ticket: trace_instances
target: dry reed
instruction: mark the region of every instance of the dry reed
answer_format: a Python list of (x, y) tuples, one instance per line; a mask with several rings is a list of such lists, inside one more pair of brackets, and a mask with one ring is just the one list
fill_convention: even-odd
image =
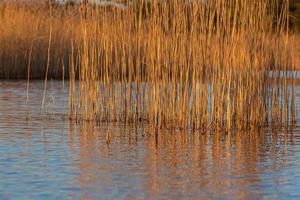
[(172, 1), (127, 1), (128, 8), (125, 10), (112, 7), (100, 7), (83, 4), (68, 6), (31, 6), (13, 4), (4, 4), (0, 6), (1, 23), (0, 28), (0, 77), (22, 77), (22, 73), (33, 78), (42, 77), (46, 78), (51, 77), (61, 78), (63, 74), (67, 74), (70, 82), (69, 94), (70, 120), (125, 123), (148, 123), (156, 127), (188, 129), (222, 129), (228, 131), (233, 128), (241, 129), (265, 126), (271, 124), (278, 126), (287, 125), (295, 120), (295, 93), (293, 84), (287, 84), (288, 70), (294, 67), (293, 49), (291, 44), (292, 38), (288, 33), (288, 1), (284, 1), (283, 6), (278, 9), (277, 0), (235, 1), (231, 0), (197, 1), (176, 0)]

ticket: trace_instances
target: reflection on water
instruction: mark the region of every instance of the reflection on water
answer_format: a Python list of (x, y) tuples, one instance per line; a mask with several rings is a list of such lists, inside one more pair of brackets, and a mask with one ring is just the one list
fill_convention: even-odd
[[(265, 198), (296, 198), (300, 196), (300, 127), (296, 126), (288, 130), (254, 130), (247, 132), (234, 132), (230, 134), (225, 134), (217, 131), (208, 133), (154, 130), (150, 127), (141, 125), (129, 127), (118, 124), (96, 124), (92, 123), (81, 125), (68, 122), (62, 115), (67, 109), (67, 95), (61, 95), (67, 90), (68, 84), (63, 88), (61, 82), (53, 82), (47, 93), (46, 112), (52, 117), (41, 119), (40, 115), (41, 97), (43, 93), (43, 82), (32, 82), (29, 100), (26, 104), (26, 82), (0, 82), (0, 199), (27, 199), (55, 198), (64, 199), (68, 198), (77, 199), (196, 199), (223, 198), (227, 199), (236, 198), (256, 199)], [(111, 141), (107, 145), (107, 138)]]

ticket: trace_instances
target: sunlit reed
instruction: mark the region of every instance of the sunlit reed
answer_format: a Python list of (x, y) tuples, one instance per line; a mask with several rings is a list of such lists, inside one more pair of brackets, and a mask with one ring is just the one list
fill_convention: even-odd
[(202, 130), (213, 128), (228, 131), (233, 128), (245, 129), (270, 125), (285, 126), (295, 121), (295, 94), (294, 85), (288, 82), (288, 70), (295, 68), (294, 52), (292, 43), (294, 37), (288, 34), (288, 1), (284, 1), (280, 8), (277, 0), (233, 1), (229, 0), (201, 1), (176, 0), (171, 2), (167, 1), (140, 1), (125, 1), (126, 9), (111, 6), (106, 7), (84, 4), (62, 6), (49, 4), (30, 7), (13, 3), (1, 5), (0, 50), (1, 77), (22, 77), (22, 73), (27, 75), (29, 85), (29, 78), (41, 77), (45, 78), (45, 93), (47, 88), (47, 81), (49, 77), (61, 78), (65, 76), (69, 78), (69, 118), (78, 122), (90, 121), (122, 123), (147, 123), (159, 128), (172, 128)]

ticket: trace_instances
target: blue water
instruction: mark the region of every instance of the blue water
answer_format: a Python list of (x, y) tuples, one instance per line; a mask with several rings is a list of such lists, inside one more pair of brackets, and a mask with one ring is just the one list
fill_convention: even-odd
[[(131, 127), (104, 123), (100, 124), (93, 124), (77, 125), (64, 119), (63, 114), (67, 111), (68, 85), (63, 88), (61, 82), (49, 82), (45, 106), (45, 112), (48, 117), (40, 118), (41, 98), (43, 91), (43, 82), (36, 81), (30, 84), (29, 100), (27, 104), (26, 82), (22, 81), (14, 82), (0, 82), (0, 199), (176, 199), (300, 199), (300, 127), (296, 125), (293, 129), (276, 131), (266, 130), (258, 132), (238, 132), (231, 136), (211, 132), (206, 134), (165, 131), (159, 133), (157, 137), (151, 128), (146, 126)], [(110, 137), (110, 143), (105, 142), (107, 133)], [(298, 91), (297, 98), (297, 105), (299, 105), (300, 95)]]

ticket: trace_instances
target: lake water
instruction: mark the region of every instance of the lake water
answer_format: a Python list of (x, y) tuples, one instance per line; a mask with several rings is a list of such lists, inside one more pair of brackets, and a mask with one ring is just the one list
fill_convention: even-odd
[[(49, 80), (45, 106), (44, 118), (40, 116), (43, 91), (43, 81), (30, 82), (30, 91), (27, 102), (26, 81), (1, 81), (0, 86), (0, 199), (177, 199), (300, 199), (300, 128), (297, 124), (293, 129), (285, 130), (267, 130), (243, 132), (237, 132), (232, 135), (228, 135), (212, 132), (206, 134), (165, 131), (156, 135), (150, 127), (140, 125), (131, 127), (104, 123), (79, 125), (69, 122), (64, 114), (68, 109), (68, 85), (62, 86), (62, 82)], [(299, 122), (300, 87), (297, 87), (297, 118)], [(110, 143), (105, 142), (107, 133), (110, 137)]]

